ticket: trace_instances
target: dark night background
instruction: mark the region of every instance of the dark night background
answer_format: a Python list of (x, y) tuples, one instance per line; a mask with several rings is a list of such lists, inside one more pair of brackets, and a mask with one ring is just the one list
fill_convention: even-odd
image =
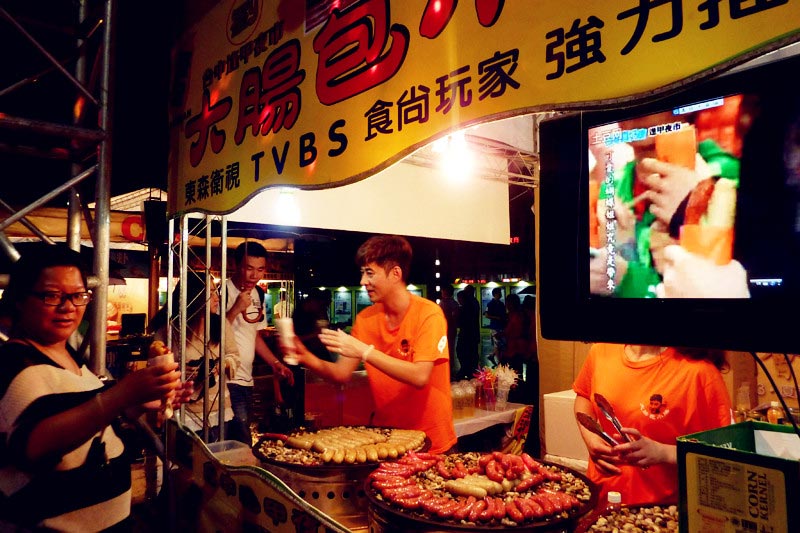
[[(170, 69), (170, 46), (184, 22), (181, 1), (134, 0), (117, 2), (117, 13), (113, 64), (111, 196), (149, 187), (167, 190), (167, 109)], [(532, 280), (534, 276), (533, 190), (510, 185), (511, 235), (520, 241), (509, 246), (422, 238), (409, 238), (416, 253), (411, 278), (432, 283), (433, 263), (437, 256), (442, 262), (442, 280), (460, 278), (491, 280), (502, 274)], [(77, 162), (83, 170), (96, 162), (96, 144), (0, 128), (0, 198), (18, 210), (76, 175), (71, 163)], [(0, 113), (27, 119), (72, 124), (72, 111), (78, 92), (4, 17), (0, 17), (0, 43), (6, 67), (0, 70)], [(297, 285), (358, 284), (353, 257), (356, 249), (369, 235), (350, 232), (292, 228), (304, 236), (296, 240)], [(76, 2), (45, 2), (25, 0), (3, 0), (2, 7), (73, 73), (76, 35), (87, 35), (88, 28), (75, 28)], [(84, 203), (94, 201), (94, 179), (89, 178), (79, 187)], [(82, 124), (89, 129), (97, 126), (97, 108), (89, 104)], [(101, 31), (88, 38), (89, 58), (95, 57)], [(258, 237), (286, 236), (282, 228), (270, 227), (267, 236), (261, 228)], [(48, 204), (65, 207), (66, 193)], [(21, 80), (28, 80), (21, 88), (7, 89)], [(89, 84), (98, 75), (89, 73)]]

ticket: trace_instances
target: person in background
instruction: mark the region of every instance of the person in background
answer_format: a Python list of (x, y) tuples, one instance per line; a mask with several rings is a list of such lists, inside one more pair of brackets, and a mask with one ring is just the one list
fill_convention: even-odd
[[(516, 394), (510, 396), (514, 401), (535, 406), (541, 405), (539, 381), (539, 366), (537, 336), (536, 309), (536, 298), (532, 295), (526, 295), (522, 302), (522, 309), (527, 326), (524, 331), (527, 343), (524, 378), (517, 388)], [(540, 422), (539, 409), (534, 408), (531, 417), (529, 436), (526, 440), (525, 451), (535, 457), (539, 457), (541, 453)]]
[[(607, 433), (614, 435), (619, 445), (611, 446), (579, 424), (580, 431), (588, 449), (590, 458), (587, 476), (601, 487), (600, 501), (605, 501), (607, 492), (620, 491), (626, 504), (677, 504), (678, 497), (677, 437), (728, 425), (732, 422), (731, 402), (721, 372), (727, 365), (722, 351), (633, 345), (594, 344), (572, 387), (576, 394), (574, 413), (586, 413), (600, 422)], [(632, 440), (627, 443), (604, 417), (594, 400), (597, 393), (605, 397), (622, 425), (622, 432)], [(660, 398), (660, 405), (656, 413), (651, 407), (652, 398)]]
[(107, 386), (82, 363), (67, 342), (82, 320), (91, 297), (80, 255), (63, 245), (44, 244), (29, 249), (12, 267), (8, 286), (3, 295), (3, 302), (12, 312), (13, 322), (9, 340), (0, 349), (0, 446), (0, 531), (37, 530), (87, 532), (110, 528), (123, 532), (130, 525), (131, 495), (131, 470), (124, 446), (113, 426), (118, 417), (138, 418), (146, 409), (158, 410), (164, 398), (172, 397), (176, 407), (191, 390), (191, 383), (182, 388), (176, 363), (155, 365), (128, 374), (113, 386)]
[(460, 310), (460, 306), (453, 296), (454, 290), (452, 285), (446, 284), (441, 287), (441, 297), (439, 305), (445, 316), (447, 323), (447, 329), (448, 349), (450, 361), (451, 382), (457, 380), (459, 373), (460, 365), (456, 356), (456, 337), (458, 329), (458, 318)]
[(273, 309), (273, 319), (285, 318), (290, 316), (287, 298), (287, 291), (282, 288), (279, 292), (279, 301), (275, 305)]
[(493, 351), (489, 358), (492, 363), (497, 364), (499, 360), (503, 358), (503, 353), (507, 347), (502, 334), (508, 320), (506, 306), (502, 299), (503, 294), (501, 287), (496, 287), (492, 289), (492, 298), (488, 303), (484, 316), (489, 319), (489, 328), (491, 332)]
[(471, 379), (478, 369), (480, 362), (480, 345), (481, 341), (480, 334), (480, 305), (475, 296), (475, 286), (467, 285), (458, 295), (461, 306), (458, 322), (459, 330), (457, 336), (456, 352), (460, 363), (460, 376), (464, 379)]
[(398, 236), (373, 236), (360, 246), (355, 259), (361, 270), (361, 282), (373, 304), (358, 313), (350, 336), (341, 330), (324, 329), (319, 337), (329, 350), (341, 355), (335, 363), (322, 360), (312, 354), (298, 338), (295, 344), (295, 351), (301, 365), (329, 380), (339, 383), (348, 382), (359, 365), (364, 364), (376, 410), (370, 423), (374, 425), (424, 431), (431, 442), (430, 453), (442, 453), (453, 447), (457, 440), (453, 424), (446, 320), (440, 308), (433, 302), (410, 293), (407, 288), (412, 256), (411, 246), (405, 238)]
[(529, 346), (528, 337), (529, 322), (522, 308), (519, 295), (512, 293), (506, 297), (505, 306), (507, 310), (507, 317), (504, 329), (498, 334), (505, 345), (505, 349), (500, 355), (499, 363), (504, 364), (515, 370), (521, 379), (523, 375), (523, 369), (524, 363), (527, 358)]
[(234, 253), (234, 266), (231, 277), (227, 281), (226, 289), (227, 293), (226, 317), (231, 326), (238, 349), (240, 360), (240, 364), (233, 378), (228, 383), (234, 418), (231, 424), (231, 439), (238, 440), (252, 446), (251, 419), (254, 380), (253, 375), (253, 365), (256, 354), (267, 363), (275, 374), (293, 384), (293, 372), (272, 353), (259, 331), (267, 328), (267, 323), (263, 293), (256, 285), (265, 276), (267, 265), (267, 251), (261, 244), (251, 241), (245, 241), (237, 247)]
[[(189, 401), (185, 404), (185, 425), (193, 431), (201, 433), (205, 426), (209, 428), (208, 442), (215, 442), (219, 440), (219, 403), (220, 399), (219, 374), (221, 336), (223, 324), (226, 328), (224, 356), (222, 366), (227, 379), (232, 379), (239, 365), (239, 357), (237, 345), (228, 322), (222, 320), (220, 313), (220, 300), (216, 285), (211, 287), (209, 299), (206, 303), (206, 285), (201, 278), (205, 273), (187, 272), (186, 307), (186, 374), (195, 384), (194, 391)], [(173, 291), (172, 328), (169, 323), (166, 304), (159, 310), (148, 325), (155, 334), (155, 338), (169, 345), (177, 357), (181, 356), (180, 322), (180, 300), (181, 286), (179, 282)], [(210, 369), (208, 395), (209, 400), (208, 413), (208, 422), (204, 424), (204, 415), (205, 355), (208, 350)], [(233, 417), (229, 394), (224, 394), (226, 438), (229, 432), (229, 424)], [(207, 302), (210, 310), (209, 338), (205, 339), (206, 325), (206, 306)], [(168, 336), (171, 330), (171, 343), (167, 343)]]

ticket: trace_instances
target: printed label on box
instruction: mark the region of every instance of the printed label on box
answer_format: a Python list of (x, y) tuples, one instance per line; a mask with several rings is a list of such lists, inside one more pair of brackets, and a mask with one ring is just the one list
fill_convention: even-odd
[(687, 492), (689, 500), (688, 524), (690, 532), (726, 533), (753, 532), (774, 533), (788, 531), (788, 524), (784, 474), (777, 470), (687, 452), (685, 460)]

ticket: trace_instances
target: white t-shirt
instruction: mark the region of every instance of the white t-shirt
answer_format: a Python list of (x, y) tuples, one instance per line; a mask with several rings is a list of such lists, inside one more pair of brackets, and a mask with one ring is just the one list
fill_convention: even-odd
[[(259, 307), (263, 308), (261, 321), (254, 323), (248, 323), (240, 313), (236, 316), (231, 325), (234, 337), (239, 350), (240, 363), (235, 376), (229, 383), (245, 386), (254, 386), (252, 373), (255, 351), (256, 338), (260, 330), (267, 329), (266, 311), (260, 300), (256, 287), (250, 290), (251, 304), (247, 310), (248, 317), (257, 317)], [(231, 279), (227, 280), (226, 311), (232, 307), (241, 292)]]

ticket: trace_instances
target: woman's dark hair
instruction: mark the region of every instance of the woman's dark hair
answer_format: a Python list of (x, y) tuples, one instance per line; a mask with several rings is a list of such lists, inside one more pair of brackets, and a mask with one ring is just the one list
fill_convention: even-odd
[(412, 249), (410, 243), (404, 238), (400, 236), (388, 235), (374, 236), (370, 238), (359, 247), (356, 254), (356, 263), (359, 267), (363, 267), (370, 263), (375, 263), (388, 272), (395, 266), (399, 266), (402, 272), (402, 281), (407, 282), (409, 278), (410, 270), (412, 259)]
[(686, 347), (681, 347), (676, 350), (689, 359), (698, 360), (706, 360), (712, 363), (719, 371), (727, 371), (729, 367), (724, 350)]
[(520, 299), (518, 294), (514, 293), (510, 293), (506, 298), (505, 302), (506, 306), (509, 310), (518, 310), (522, 308)]
[[(189, 325), (205, 313), (206, 293), (206, 285), (201, 277), (203, 273), (188, 272), (186, 280), (187, 291), (187, 304), (186, 308), (187, 322)], [(210, 342), (217, 345), (221, 339), (221, 316), (213, 312), (210, 316)], [(165, 304), (156, 314), (150, 322), (150, 331), (157, 331), (167, 324), (167, 308)], [(172, 295), (173, 305), (171, 317), (173, 321), (178, 319), (180, 315), (179, 299), (181, 290), (180, 281), (175, 287)]]
[(13, 315), (16, 304), (22, 301), (31, 291), (45, 269), (53, 267), (66, 266), (74, 266), (80, 271), (84, 287), (88, 289), (86, 270), (86, 266), (79, 253), (62, 244), (36, 243), (26, 247), (20, 259), (11, 266), (8, 286), (4, 291), (2, 299), (5, 310)]

